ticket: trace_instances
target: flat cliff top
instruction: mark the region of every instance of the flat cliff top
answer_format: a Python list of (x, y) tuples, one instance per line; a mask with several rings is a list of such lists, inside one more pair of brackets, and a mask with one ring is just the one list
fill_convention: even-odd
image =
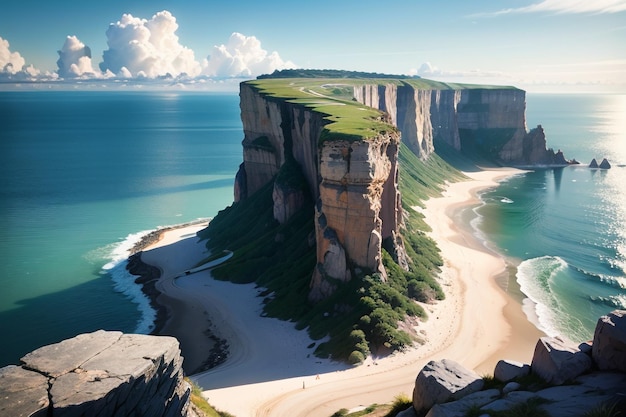
[(344, 78), (302, 77), (298, 78), (267, 77), (242, 83), (251, 87), (267, 98), (282, 100), (309, 108), (314, 111), (321, 113), (327, 122), (321, 140), (366, 140), (397, 130), (389, 121), (386, 114), (380, 111), (363, 105), (354, 100), (354, 88), (364, 86), (398, 86), (408, 85), (417, 90), (453, 90), (476, 89), (491, 89), (516, 90), (516, 87), (449, 83), (445, 83), (421, 78)]
[(327, 122), (321, 140), (366, 140), (397, 129), (387, 121), (384, 113), (372, 108), (363, 105), (353, 100), (353, 80), (312, 78), (279, 78), (248, 81), (244, 83), (258, 91), (261, 95), (271, 99), (276, 99), (303, 106), (321, 114)]

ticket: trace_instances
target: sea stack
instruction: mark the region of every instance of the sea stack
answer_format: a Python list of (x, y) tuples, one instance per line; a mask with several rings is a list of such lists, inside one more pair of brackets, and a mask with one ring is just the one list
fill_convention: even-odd
[(589, 168), (599, 168), (598, 164), (595, 158), (594, 158), (589, 165)]
[(604, 169), (610, 169), (611, 167), (610, 163), (609, 162), (605, 157), (600, 164), (599, 167), (599, 168)]

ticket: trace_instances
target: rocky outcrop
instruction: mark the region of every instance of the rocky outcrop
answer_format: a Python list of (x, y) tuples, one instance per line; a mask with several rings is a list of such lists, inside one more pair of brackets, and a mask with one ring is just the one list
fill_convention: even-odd
[(419, 156), (424, 158), (433, 152), (438, 142), (444, 143), (463, 153), (485, 157), (510, 165), (568, 165), (563, 155), (546, 148), (546, 141), (543, 128), (540, 126), (527, 132), (525, 120), (525, 91), (510, 87), (496, 88), (418, 88), (406, 82), (374, 86), (358, 86), (354, 88), (355, 99), (362, 103), (389, 113), (393, 122), (402, 133), (402, 140)]
[(333, 280), (346, 281), (350, 279), (350, 271), (341, 267), (347, 263), (337, 258), (343, 250), (346, 254), (346, 261), (386, 276), (382, 263), (381, 252), (384, 239), (391, 238), (393, 233), (397, 231), (401, 217), (401, 209), (397, 184), (397, 159), (399, 136), (396, 132), (366, 141), (328, 141), (321, 147), (320, 165), (321, 182), (319, 186), (319, 198), (315, 214), (318, 264), (313, 275), (311, 299), (322, 299), (331, 293)]
[[(431, 362), (424, 367), (417, 377), (413, 397), (413, 407), (403, 412), (401, 416), (417, 416), (417, 410), (429, 417), (465, 417), (470, 410), (478, 415), (498, 412), (502, 415), (514, 414), (513, 410), (525, 410), (525, 415), (533, 415), (533, 406), (552, 417), (584, 416), (593, 410), (613, 410), (612, 416), (626, 412), (626, 335), (626, 310), (617, 310), (599, 319), (591, 346), (584, 342), (577, 348), (562, 340), (553, 338), (542, 338), (538, 343), (531, 365), (508, 361), (499, 361), (493, 374), (496, 380), (502, 382), (501, 388), (478, 391), (472, 388), (476, 383), (473, 378), (462, 378), (455, 375), (472, 375), (472, 373), (456, 363), (452, 372), (448, 370), (450, 361), (446, 360)], [(432, 374), (436, 369), (437, 380), (452, 380), (445, 383), (425, 382), (423, 375)], [(530, 382), (526, 376), (529, 371), (543, 379), (544, 383)], [(454, 384), (454, 393), (439, 394), (441, 386)]]
[(603, 158), (603, 159), (599, 165), (597, 161), (594, 157), (589, 165), (589, 168), (596, 169), (609, 169), (611, 168), (611, 164), (609, 162), (606, 158)]
[(616, 310), (609, 314), (600, 318), (596, 327), (594, 335), (594, 340), (592, 348), (592, 357), (597, 366), (601, 370), (626, 372), (626, 311), (622, 310)]
[(611, 164), (609, 162), (605, 157), (600, 164), (599, 167), (599, 168), (604, 169), (609, 169), (611, 168)]
[(83, 334), (56, 344), (42, 347), (23, 357), (21, 366), (10, 366), (0, 369), (0, 415), (13, 416), (91, 416), (97, 417), (120, 416), (153, 416), (174, 417), (196, 415), (189, 407), (190, 386), (183, 380), (182, 361), (178, 341), (171, 337), (124, 334), (120, 332), (97, 331), (89, 334)]

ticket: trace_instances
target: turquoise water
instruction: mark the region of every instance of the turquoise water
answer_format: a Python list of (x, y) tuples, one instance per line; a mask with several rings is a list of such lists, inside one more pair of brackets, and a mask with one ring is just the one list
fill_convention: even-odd
[(237, 95), (83, 92), (21, 92), (0, 94), (0, 176), (2, 183), (0, 190), (0, 331), (4, 338), (0, 346), (0, 366), (17, 362), (22, 355), (37, 347), (97, 329), (149, 332), (155, 314), (124, 268), (128, 249), (145, 233), (156, 228), (210, 217), (232, 202), (234, 176), (241, 159), (241, 140), (243, 136)]
[[(575, 341), (589, 340), (592, 336), (598, 317), (617, 308), (626, 308), (626, 95), (587, 96), (563, 95), (528, 95), (527, 99), (527, 123), (530, 128), (542, 123), (550, 146), (564, 151), (567, 158), (576, 158), (582, 166), (557, 169), (539, 170), (509, 179), (499, 187), (482, 195), (485, 204), (475, 210), (479, 214), (474, 224), (483, 238), (495, 245), (497, 250), (508, 256), (513, 264), (518, 265), (516, 279), (527, 298), (524, 303), (527, 315), (550, 335), (564, 335)], [(599, 162), (606, 157), (613, 166), (610, 170), (588, 169), (588, 164), (595, 157)]]
[[(123, 268), (128, 248), (145, 233), (156, 228), (210, 217), (232, 202), (233, 179), (241, 158), (242, 129), (237, 95), (104, 92), (25, 92), (0, 94), (0, 259), (0, 334), (5, 335), (0, 347), (0, 366), (17, 362), (22, 355), (40, 346), (97, 329), (149, 332), (154, 313)], [(510, 179), (499, 188), (484, 194), (485, 205), (475, 210), (480, 214), (475, 223), (480, 233), (520, 266), (517, 279), (534, 303), (527, 302), (527, 308), (550, 333), (564, 332), (576, 340), (588, 338), (598, 316), (626, 303), (626, 137), (626, 96), (564, 96), (528, 95), (527, 118), (529, 127), (543, 123), (550, 145), (588, 164), (591, 159), (607, 157), (615, 166), (609, 171), (590, 170), (584, 167), (539, 171)]]

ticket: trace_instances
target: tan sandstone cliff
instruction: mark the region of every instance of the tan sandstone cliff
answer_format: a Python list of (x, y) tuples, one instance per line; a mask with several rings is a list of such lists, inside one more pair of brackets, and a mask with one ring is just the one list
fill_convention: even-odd
[(307, 191), (283, 186), (277, 181), (274, 186), (274, 218), (283, 223), (298, 208), (284, 202), (298, 203), (304, 200), (298, 193), (308, 192), (316, 205), (315, 217), (316, 231), (317, 263), (311, 282), (311, 299), (319, 301), (334, 290), (334, 280), (347, 281), (351, 276), (350, 268), (357, 267), (386, 275), (382, 264), (381, 251), (385, 240), (396, 247), (394, 252), (403, 255), (402, 244), (396, 237), (402, 217), (397, 180), (398, 174), (397, 157), (400, 133), (391, 127), (388, 132), (366, 140), (352, 140), (327, 138), (321, 142), (320, 136), (327, 122), (324, 115), (305, 106), (274, 98), (264, 94), (251, 83), (242, 83), (240, 93), (244, 136), (243, 144), (244, 160), (237, 175), (235, 190), (235, 200), (246, 198), (275, 177), (288, 164), (296, 165), (307, 185)]
[(479, 153), (504, 164), (525, 166), (538, 165), (561, 165), (567, 163), (562, 155), (546, 148), (546, 139), (541, 125), (527, 132), (525, 117), (525, 91), (511, 87), (435, 88), (418, 88), (406, 82), (399, 84), (395, 83), (355, 87), (354, 92), (355, 99), (364, 104), (387, 112), (402, 134), (402, 139), (419, 157), (426, 157), (433, 152), (438, 141), (445, 143), (458, 151), (469, 154)]
[[(445, 144), (462, 153), (475, 154), (506, 164), (527, 165), (565, 163), (562, 155), (547, 149), (542, 127), (527, 132), (525, 122), (525, 91), (514, 88), (496, 88), (469, 86), (451, 87), (441, 83), (428, 82), (423, 89), (414, 82), (394, 80), (377, 82), (330, 80), (316, 80), (317, 87), (295, 87), (287, 81), (273, 84), (265, 91), (262, 84), (254, 81), (241, 83), (240, 104), (244, 132), (243, 161), (235, 180), (235, 202), (244, 199), (273, 181), (274, 218), (282, 224), (303, 206), (308, 198), (315, 203), (315, 231), (317, 263), (312, 274), (310, 299), (320, 300), (333, 292), (338, 282), (351, 280), (351, 271), (379, 272), (384, 280), (386, 275), (382, 262), (381, 249), (385, 248), (402, 267), (407, 267), (405, 251), (399, 233), (402, 226), (402, 213), (400, 193), (398, 189), (398, 151), (401, 140), (417, 155), (424, 159), (434, 152), (437, 143)], [(380, 110), (378, 118), (389, 127), (367, 136), (337, 134), (327, 127), (337, 120), (309, 103), (316, 101), (330, 100), (332, 106), (345, 106), (360, 103), (367, 107)], [(344, 88), (343, 101), (319, 92)], [(303, 186), (292, 180), (295, 173), (302, 178)], [(346, 90), (353, 98), (348, 104)]]

